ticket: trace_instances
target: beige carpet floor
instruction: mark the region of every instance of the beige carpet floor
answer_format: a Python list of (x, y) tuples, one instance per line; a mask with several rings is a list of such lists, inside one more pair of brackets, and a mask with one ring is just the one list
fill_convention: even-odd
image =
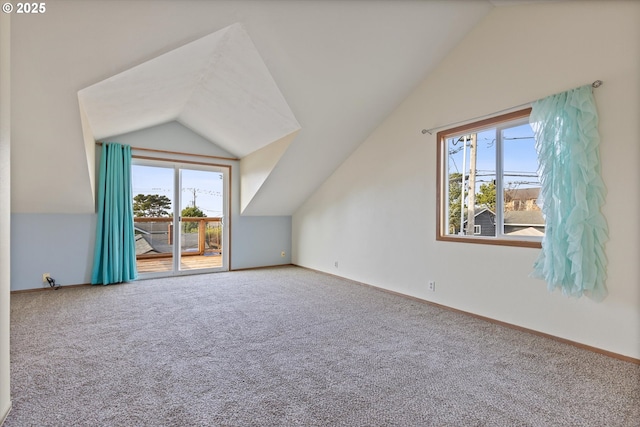
[(5, 427), (28, 426), (598, 426), (640, 426), (640, 366), (330, 276), (296, 267), (286, 267), (141, 281), (122, 285), (75, 288), (11, 295), (11, 369), (13, 406)]

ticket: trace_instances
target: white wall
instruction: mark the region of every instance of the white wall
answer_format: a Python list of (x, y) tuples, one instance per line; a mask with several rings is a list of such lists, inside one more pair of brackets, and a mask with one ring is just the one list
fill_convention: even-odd
[[(631, 357), (640, 358), (639, 228), (637, 219), (640, 203), (640, 146), (637, 141), (640, 111), (640, 2), (595, 1), (524, 5), (496, 8), (463, 41), (293, 216), (294, 263), (471, 312)], [(423, 135), (420, 130), (489, 114), (598, 80), (605, 84), (594, 92), (600, 116), (602, 173), (609, 192), (603, 212), (610, 227), (610, 240), (607, 244), (609, 296), (601, 304), (585, 299), (570, 299), (557, 292), (549, 293), (544, 282), (527, 277), (540, 250), (435, 241), (436, 140), (434, 135)], [(426, 290), (428, 279), (438, 282), (435, 294)]]
[(10, 223), (10, 136), (10, 15), (2, 13), (0, 17), (0, 237), (0, 373), (0, 423), (1, 425), (11, 406), (10, 391), (10, 353), (9, 349), (10, 337)]

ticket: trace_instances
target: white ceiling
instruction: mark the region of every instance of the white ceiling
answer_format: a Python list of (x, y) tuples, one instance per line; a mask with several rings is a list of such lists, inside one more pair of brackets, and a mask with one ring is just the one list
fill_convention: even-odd
[(86, 115), (92, 140), (100, 140), (172, 121), (177, 121), (239, 158), (243, 157), (299, 130), (298, 123), (248, 35), (240, 24), (233, 24), (93, 85), (78, 92), (80, 107)]
[[(98, 139), (176, 120), (240, 158), (301, 128), (244, 212), (253, 215), (291, 215), (399, 104), (494, 6), (490, 1), (380, 1), (267, 0), (257, 1), (60, 1), (48, 5), (47, 13), (37, 17), (12, 16), (12, 209), (19, 212), (88, 212), (94, 209), (89, 179), (91, 164), (87, 165), (77, 98), (90, 125), (84, 129)], [(238, 74), (236, 65), (260, 77), (256, 80)], [(47, 168), (51, 162), (59, 166), (53, 175)], [(240, 92), (243, 105), (232, 105)], [(228, 43), (221, 40), (232, 32), (235, 36)], [(197, 74), (205, 72), (209, 77), (198, 79)], [(252, 111), (249, 104), (262, 106)], [(208, 117), (223, 117), (213, 122)]]

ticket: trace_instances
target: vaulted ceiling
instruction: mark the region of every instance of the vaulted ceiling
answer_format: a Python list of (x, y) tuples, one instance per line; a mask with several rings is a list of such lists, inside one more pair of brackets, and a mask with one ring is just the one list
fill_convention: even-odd
[(233, 24), (79, 91), (78, 96), (81, 109), (87, 118), (92, 139), (99, 140), (175, 120), (229, 152), (240, 158), (298, 131), (300, 126), (247, 33), (240, 24)]
[(269, 171), (242, 206), (246, 215), (290, 215), (350, 155), (387, 115), (391, 113), (464, 36), (495, 6), (489, 1), (294, 1), (290, 0), (236, 1), (62, 1), (48, 5), (47, 13), (37, 17), (12, 16), (12, 201), (14, 212), (93, 212), (92, 158), (91, 141), (175, 120), (237, 157), (248, 166)]

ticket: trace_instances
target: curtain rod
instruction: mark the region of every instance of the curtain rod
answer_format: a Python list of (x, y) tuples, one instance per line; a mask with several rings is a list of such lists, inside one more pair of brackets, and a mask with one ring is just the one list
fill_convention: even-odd
[[(428, 129), (422, 129), (421, 134), (428, 134), (432, 135), (433, 131), (453, 126), (458, 124), (462, 124), (470, 122), (474, 122), (481, 119), (487, 118), (514, 110), (520, 108), (528, 106), (534, 101), (529, 102), (501, 110), (493, 113), (480, 116), (474, 118), (451, 123), (444, 125), (439, 126)], [(596, 80), (591, 84), (592, 88), (596, 88), (600, 87), (604, 83), (600, 80)]]
[[(240, 160), (239, 158), (231, 157), (226, 157), (209, 155), (180, 152), (164, 150), (144, 148), (135, 147), (131, 147), (132, 150), (152, 152), (159, 153), (179, 155), (198, 157), (216, 159), (234, 161)], [(105, 143), (96, 140), (95, 144), (101, 146)]]

